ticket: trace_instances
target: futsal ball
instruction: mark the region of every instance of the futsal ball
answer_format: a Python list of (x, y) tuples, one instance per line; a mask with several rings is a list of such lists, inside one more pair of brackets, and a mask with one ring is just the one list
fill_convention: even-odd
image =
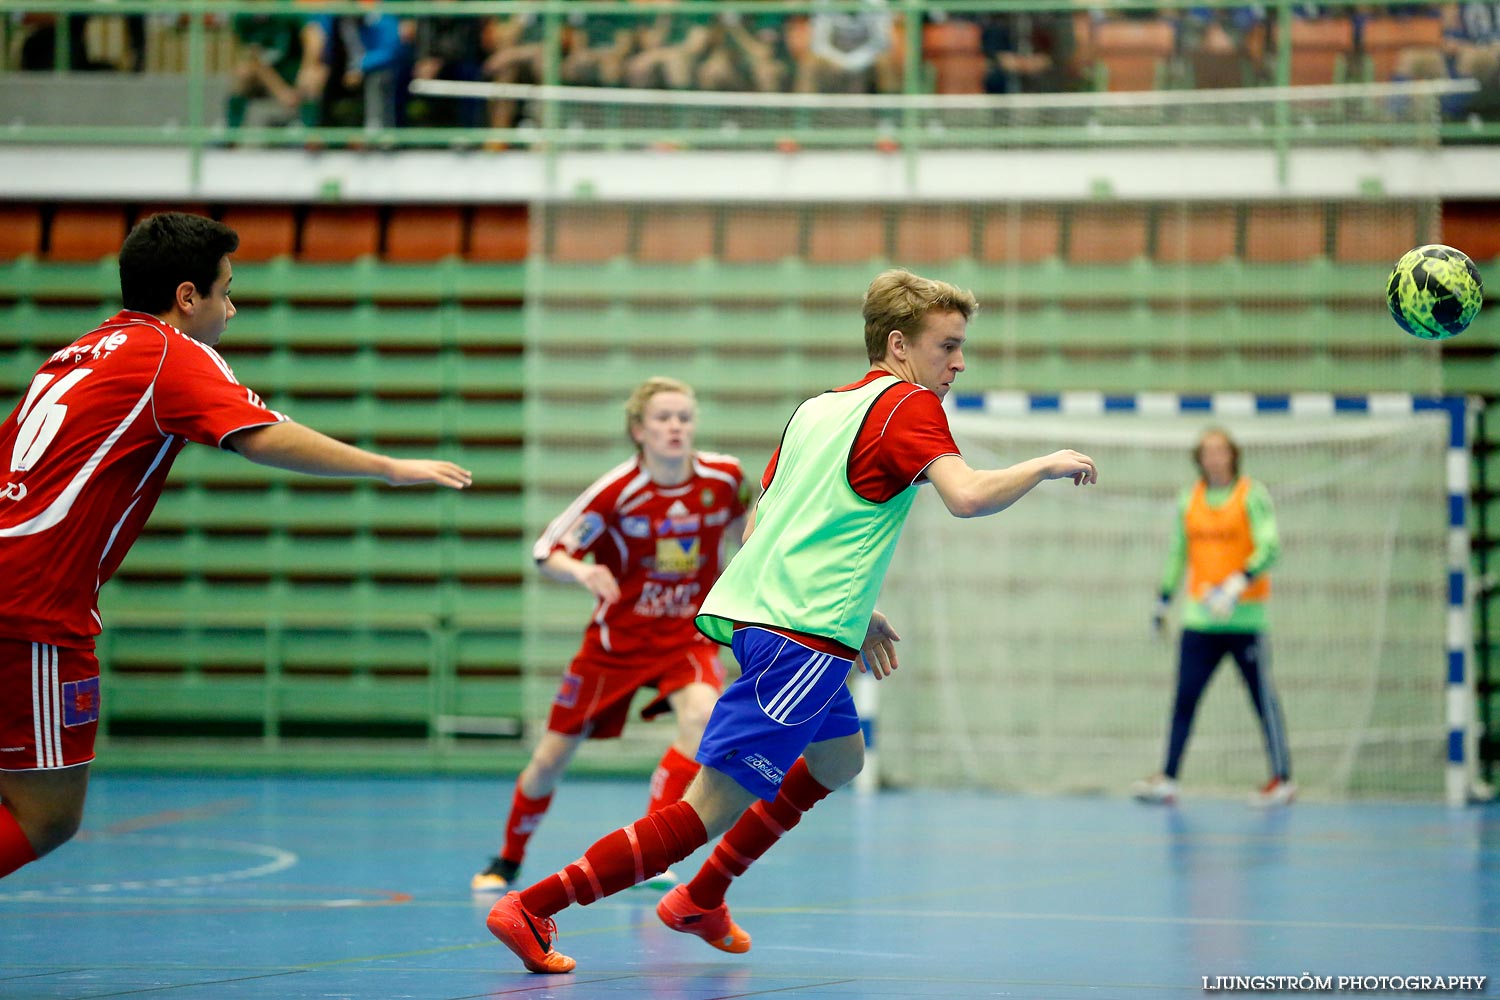
[(1483, 297), (1482, 281), (1478, 271), (1471, 259), (1461, 251), (1447, 245), (1434, 244), (1417, 247), (1404, 254), (1396, 264), (1388, 280), (1387, 301), (1391, 315), (1403, 330), (1422, 339), (1439, 340), (1454, 336), (1464, 331), (1479, 312)]

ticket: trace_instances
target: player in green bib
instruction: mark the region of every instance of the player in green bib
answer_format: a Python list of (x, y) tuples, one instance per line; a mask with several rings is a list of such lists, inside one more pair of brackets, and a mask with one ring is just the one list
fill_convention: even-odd
[(723, 897), (730, 883), (834, 789), (852, 780), (863, 767), (864, 745), (846, 679), (854, 664), (881, 680), (897, 668), (896, 632), (874, 605), (918, 485), (930, 481), (954, 516), (975, 518), (1004, 510), (1046, 479), (1071, 478), (1077, 486), (1096, 481), (1094, 462), (1068, 449), (999, 470), (975, 471), (962, 459), (940, 402), (964, 368), (963, 348), (977, 303), (970, 292), (898, 269), (877, 275), (864, 297), (865, 341), (871, 368), (860, 380), (805, 401), (794, 413), (761, 481), (765, 490), (746, 529), (745, 545), (710, 591), (696, 621), (708, 638), (732, 647), (743, 672), (716, 704), (695, 759), (704, 766), (683, 799), (597, 841), (579, 860), (521, 892), (508, 894), (492, 908), (487, 925), (533, 972), (569, 972), (577, 963), (553, 949), (554, 914), (574, 903), (588, 904), (653, 876), (722, 833), (724, 837), (694, 879), (663, 896), (656, 911), (669, 928), (698, 936), (723, 952), (748, 952), (751, 937), (732, 921)]

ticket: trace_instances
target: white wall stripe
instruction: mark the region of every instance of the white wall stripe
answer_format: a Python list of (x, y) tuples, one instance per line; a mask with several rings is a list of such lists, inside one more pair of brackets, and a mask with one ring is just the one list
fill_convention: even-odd
[(1241, 392), (1222, 392), (1212, 394), (1213, 415), (1221, 417), (1240, 416), (1251, 416), (1256, 414), (1256, 403), (1254, 394)]

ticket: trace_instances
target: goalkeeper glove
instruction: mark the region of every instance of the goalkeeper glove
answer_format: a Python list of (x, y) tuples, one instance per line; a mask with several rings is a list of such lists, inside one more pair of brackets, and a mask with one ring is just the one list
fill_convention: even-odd
[(1163, 593), (1159, 595), (1152, 617), (1152, 632), (1155, 637), (1160, 638), (1166, 636), (1167, 626), (1167, 617), (1172, 595)]
[(1241, 596), (1249, 583), (1248, 577), (1242, 572), (1234, 572), (1204, 597), (1203, 603), (1210, 616), (1218, 620), (1227, 619), (1233, 612)]

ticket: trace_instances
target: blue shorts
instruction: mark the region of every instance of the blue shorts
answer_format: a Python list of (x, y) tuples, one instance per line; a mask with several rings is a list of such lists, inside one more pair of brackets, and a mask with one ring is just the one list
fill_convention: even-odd
[(735, 629), (731, 648), (743, 672), (719, 698), (708, 723), (695, 759), (726, 774), (760, 799), (774, 799), (786, 774), (809, 744), (860, 733), (860, 724), (846, 680), (853, 662), (809, 648), (784, 635), (757, 627)]

